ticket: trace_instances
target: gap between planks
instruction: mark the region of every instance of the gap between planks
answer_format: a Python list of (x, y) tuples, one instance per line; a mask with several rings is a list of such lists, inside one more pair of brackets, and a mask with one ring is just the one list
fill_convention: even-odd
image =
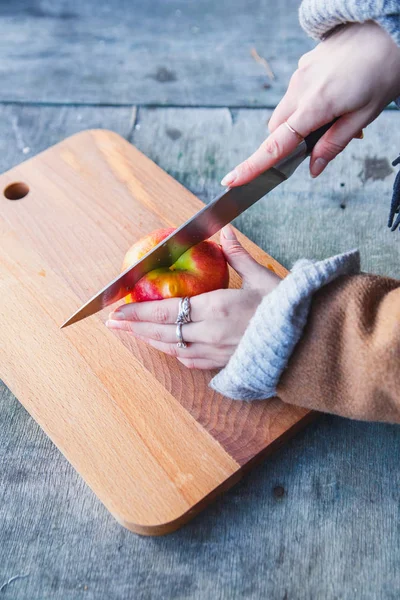
[[(46, 107), (67, 107), (76, 108), (88, 106), (102, 108), (143, 108), (156, 109), (161, 108), (165, 109), (169, 108), (174, 109), (230, 109), (262, 110), (274, 110), (278, 104), (259, 104), (256, 106), (249, 104), (178, 104), (170, 103), (166, 104), (160, 103), (143, 103), (133, 102), (123, 103), (83, 102), (31, 101), (11, 100), (0, 100), (0, 106), (8, 106), (13, 105), (17, 106)], [(393, 102), (384, 108), (383, 112), (390, 111), (399, 110), (397, 106)]]

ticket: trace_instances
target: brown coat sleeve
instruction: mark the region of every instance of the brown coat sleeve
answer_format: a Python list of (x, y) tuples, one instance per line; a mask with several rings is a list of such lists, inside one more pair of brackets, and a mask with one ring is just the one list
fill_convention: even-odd
[(345, 276), (324, 287), (315, 295), (307, 324), (302, 338), (296, 347), (278, 386), (278, 395), (285, 402), (357, 419), (394, 422), (400, 423), (400, 281), (382, 277), (362, 274), (355, 276)]

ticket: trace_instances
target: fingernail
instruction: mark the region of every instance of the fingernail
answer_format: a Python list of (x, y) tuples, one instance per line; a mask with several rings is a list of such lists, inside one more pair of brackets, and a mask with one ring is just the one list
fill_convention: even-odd
[(228, 225), (224, 227), (221, 232), (225, 239), (230, 240), (237, 240), (237, 238), (233, 229), (232, 226)]
[(125, 318), (124, 313), (122, 310), (118, 309), (109, 314), (109, 319), (111, 320), (115, 319), (116, 320), (124, 320)]
[(314, 161), (310, 167), (310, 170), (312, 177), (316, 177), (324, 170), (328, 163), (329, 162), (325, 159), (321, 157), (319, 157)]
[(105, 322), (106, 327), (113, 329), (113, 328), (117, 329), (121, 329), (122, 328), (122, 324), (121, 321), (119, 321), (110, 319)]
[(225, 176), (221, 181), (221, 185), (224, 186), (228, 186), (232, 184), (235, 180), (237, 177), (237, 175), (236, 170), (234, 170), (225, 175)]

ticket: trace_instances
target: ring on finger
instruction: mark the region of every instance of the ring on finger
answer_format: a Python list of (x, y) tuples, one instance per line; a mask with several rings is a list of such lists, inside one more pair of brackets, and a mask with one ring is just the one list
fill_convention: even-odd
[(285, 121), (284, 124), (291, 133), (295, 134), (300, 141), (304, 141), (304, 137), (289, 124), (288, 121)]
[(177, 343), (177, 347), (180, 348), (187, 348), (187, 343), (184, 341), (182, 333), (182, 328), (183, 324), (182, 322), (178, 322), (177, 324), (176, 331), (176, 336), (178, 341)]
[(180, 299), (179, 304), (179, 309), (177, 318), (176, 323), (182, 323), (180, 324), (190, 323), (191, 321), (191, 310), (190, 299), (189, 297), (185, 297)]

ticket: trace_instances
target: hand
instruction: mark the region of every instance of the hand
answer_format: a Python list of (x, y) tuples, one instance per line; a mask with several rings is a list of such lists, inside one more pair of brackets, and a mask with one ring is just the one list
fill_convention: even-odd
[(130, 332), (138, 338), (164, 353), (177, 357), (180, 362), (189, 368), (206, 369), (220, 368), (226, 365), (237, 346), (250, 320), (264, 296), (272, 291), (278, 284), (280, 280), (277, 275), (254, 260), (239, 243), (231, 226), (226, 226), (221, 233), (221, 245), (229, 264), (242, 276), (243, 286), (240, 290), (230, 289), (213, 291), (191, 298), (191, 322), (182, 326), (183, 338), (189, 345), (183, 349), (177, 347), (176, 330), (175, 322), (178, 314), (179, 299), (175, 298), (158, 301), (126, 304), (111, 313), (106, 325), (111, 328)]
[(318, 176), (332, 159), (341, 152), (354, 137), (362, 137), (362, 129), (375, 119), (388, 103), (400, 95), (400, 49), (385, 30), (372, 21), (362, 24), (349, 24), (336, 31), (314, 49), (300, 58), (298, 69), (292, 76), (287, 92), (275, 110), (269, 122), (270, 135), (255, 153), (224, 177), (221, 183), (232, 187), (249, 182), (295, 149), (299, 142), (299, 138), (284, 125), (285, 121), (303, 137), (339, 116), (335, 123), (317, 143), (311, 155), (310, 172), (313, 177)]

